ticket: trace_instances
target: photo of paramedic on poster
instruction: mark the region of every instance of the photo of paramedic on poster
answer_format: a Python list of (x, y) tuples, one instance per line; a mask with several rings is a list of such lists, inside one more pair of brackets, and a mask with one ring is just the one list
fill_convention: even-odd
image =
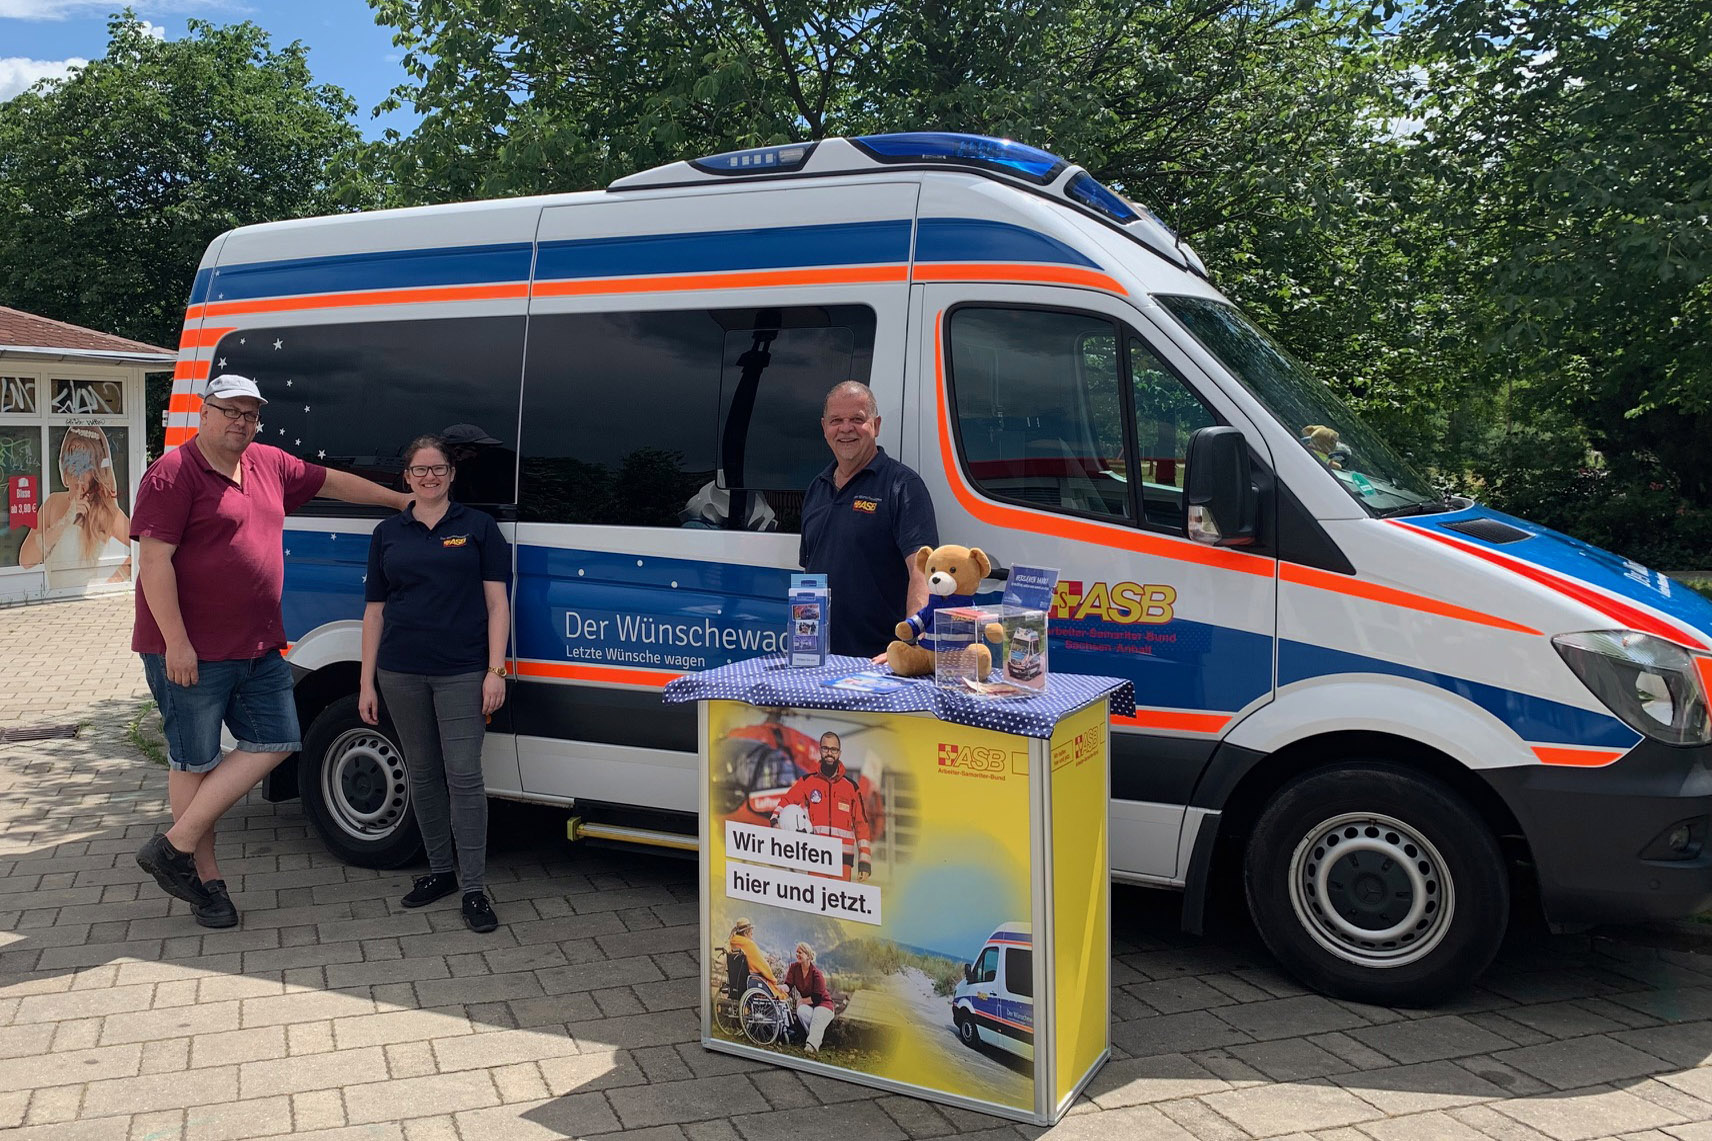
[(131, 580), (128, 504), (126, 430), (75, 425), (50, 429), (50, 453), (56, 456), (49, 493), (36, 512), (36, 523), (18, 551), (20, 567), (44, 566), (49, 589), (103, 582), (120, 583)]
[(748, 709), (751, 722), (731, 727), (715, 745), (710, 805), (717, 819), (785, 831), (813, 834), (837, 839), (844, 854), (843, 865), (819, 874), (858, 882), (888, 878), (895, 863), (906, 856), (914, 837), (912, 775), (889, 763), (886, 733), (841, 719), (833, 712)]
[(843, 848), (842, 878), (866, 882), (872, 875), (872, 843), (870, 822), (855, 778), (851, 777), (842, 762), (842, 739), (837, 732), (827, 731), (820, 735), (818, 743), (818, 764), (816, 770), (799, 778), (780, 800), (771, 817), (772, 827), (836, 838)]

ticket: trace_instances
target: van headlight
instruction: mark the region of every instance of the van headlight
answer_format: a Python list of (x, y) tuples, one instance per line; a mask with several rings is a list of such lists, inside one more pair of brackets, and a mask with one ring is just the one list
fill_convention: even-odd
[(1615, 630), (1558, 635), (1551, 640), (1561, 657), (1593, 694), (1623, 722), (1644, 735), (1674, 746), (1700, 745), (1712, 740), (1712, 720), (1708, 714), (1707, 698), (1693, 654), (1678, 645), (1642, 632)]

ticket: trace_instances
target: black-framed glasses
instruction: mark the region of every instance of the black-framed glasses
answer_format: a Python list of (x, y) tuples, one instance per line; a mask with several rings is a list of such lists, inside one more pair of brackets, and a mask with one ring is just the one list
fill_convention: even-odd
[(245, 423), (253, 425), (259, 423), (260, 415), (259, 411), (249, 411), (238, 408), (216, 403), (211, 400), (204, 400), (204, 407), (216, 409), (223, 413), (228, 420), (234, 421), (241, 420)]
[(409, 475), (416, 478), (423, 478), (429, 476), (444, 477), (452, 471), (452, 464), (437, 464), (435, 465), (413, 465), (405, 468)]

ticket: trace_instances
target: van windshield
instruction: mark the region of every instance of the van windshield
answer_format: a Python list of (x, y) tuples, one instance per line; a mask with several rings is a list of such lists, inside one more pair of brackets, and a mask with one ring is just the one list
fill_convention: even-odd
[(1322, 462), (1350, 496), (1374, 516), (1422, 514), (1448, 510), (1444, 497), (1431, 490), (1431, 484), (1360, 420), (1324, 383), (1231, 305), (1206, 298), (1162, 295), (1156, 298), (1214, 356), (1254, 394), (1275, 418), (1296, 434), (1302, 446)]

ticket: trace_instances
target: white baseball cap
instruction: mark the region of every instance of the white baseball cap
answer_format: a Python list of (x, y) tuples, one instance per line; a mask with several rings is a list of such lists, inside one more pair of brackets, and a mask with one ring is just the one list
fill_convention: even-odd
[(254, 399), (264, 406), (268, 402), (260, 393), (255, 381), (240, 375), (227, 373), (216, 377), (211, 380), (205, 393), (206, 397), (246, 397)]

